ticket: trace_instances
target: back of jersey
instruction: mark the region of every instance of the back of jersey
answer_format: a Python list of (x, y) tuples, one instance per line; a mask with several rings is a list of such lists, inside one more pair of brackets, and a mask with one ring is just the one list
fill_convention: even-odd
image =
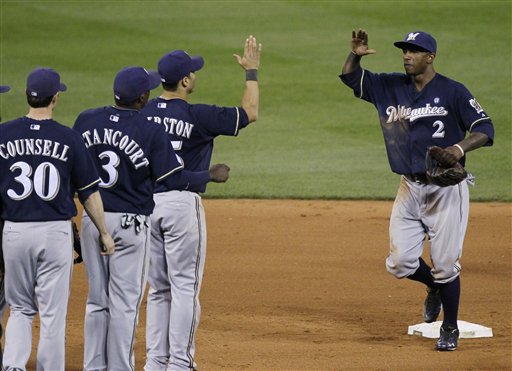
[(23, 117), (0, 126), (0, 171), (2, 175), (0, 183), (2, 210), (2, 218), (8, 220), (16, 222), (66, 220), (77, 214), (73, 197), (77, 190), (84, 191), (97, 188), (98, 176), (93, 164), (79, 135), (68, 128), (50, 119), (46, 120), (34, 120), (27, 117)]
[[(186, 171), (204, 171), (209, 169), (213, 150), (214, 138), (220, 135), (237, 136), (240, 129), (248, 125), (249, 121), (244, 110), (239, 107), (221, 107), (203, 104), (191, 104), (181, 99), (171, 99), (155, 98), (150, 101), (141, 112), (150, 122), (155, 122), (162, 126), (169, 137), (177, 154), (183, 159)], [(200, 186), (192, 187), (189, 191), (200, 192), (205, 192), (206, 184)], [(157, 191), (165, 191), (158, 187)]]
[(154, 207), (153, 197), (154, 183), (177, 171), (182, 167), (173, 152), (171, 145), (162, 128), (155, 124), (148, 124), (137, 110), (112, 107), (103, 107), (83, 112), (77, 119), (73, 128), (81, 134), (87, 148), (95, 161), (101, 179), (100, 188), (105, 211), (116, 212), (125, 212), (146, 215), (151, 214)]

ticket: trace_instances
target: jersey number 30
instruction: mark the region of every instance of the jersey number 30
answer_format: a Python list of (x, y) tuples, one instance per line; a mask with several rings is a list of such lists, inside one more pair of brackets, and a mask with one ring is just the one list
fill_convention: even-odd
[(12, 189), (7, 189), (7, 195), (12, 199), (17, 201), (22, 200), (31, 195), (33, 191), (44, 201), (50, 201), (55, 198), (59, 191), (60, 187), (60, 175), (56, 167), (52, 163), (46, 162), (40, 164), (36, 167), (32, 180), (32, 167), (25, 162), (20, 161), (11, 165), (10, 171), (14, 173), (15, 171), (20, 170), (20, 174), (13, 179), (22, 185), (23, 189), (21, 195)]

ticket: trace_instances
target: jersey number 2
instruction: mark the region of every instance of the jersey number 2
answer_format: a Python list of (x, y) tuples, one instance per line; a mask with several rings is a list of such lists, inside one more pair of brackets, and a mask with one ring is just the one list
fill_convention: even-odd
[(444, 138), (445, 134), (444, 128), (444, 124), (442, 121), (438, 120), (433, 123), (433, 127), (438, 127), (437, 129), (432, 136), (432, 138)]

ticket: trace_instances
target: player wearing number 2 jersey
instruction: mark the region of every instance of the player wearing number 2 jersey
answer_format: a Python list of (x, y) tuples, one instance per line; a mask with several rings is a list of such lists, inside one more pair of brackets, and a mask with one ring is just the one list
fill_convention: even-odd
[[(205, 184), (191, 185), (183, 192), (168, 192), (158, 187), (154, 198), (156, 205), (152, 220), (152, 240), (149, 278), (150, 288), (148, 296), (146, 341), (147, 345), (147, 359), (144, 370), (195, 370), (195, 334), (199, 323), (200, 311), (199, 295), (205, 263), (206, 245), (206, 231), (205, 216), (200, 195), (207, 188)], [(150, 122), (157, 122), (165, 129), (177, 152), (184, 160), (185, 169), (193, 171), (207, 171), (211, 160), (214, 140), (219, 135), (237, 136), (241, 129), (257, 119), (259, 104), (259, 90), (257, 78), (261, 47), (251, 35), (246, 41), (243, 57), (236, 56), (239, 63), (246, 72), (246, 79), (242, 107), (220, 107), (203, 104), (189, 104), (187, 100), (195, 86), (195, 72), (203, 68), (203, 58), (199, 56), (191, 57), (182, 50), (176, 50), (161, 57), (158, 66), (164, 90), (162, 95), (148, 103), (143, 112)]]
[[(341, 80), (352, 89), (356, 96), (375, 105), (377, 109), (390, 165), (393, 172), (401, 175), (400, 184), (390, 219), (390, 250), (386, 262), (387, 270), (399, 279), (405, 277), (426, 284), (428, 293), (424, 306), (424, 322), (434, 322), (443, 308), (444, 316), (436, 349), (442, 351), (451, 351), (457, 348), (459, 333), (457, 323), (460, 289), (460, 259), (468, 220), (469, 202), (468, 179), (452, 186), (441, 187), (430, 183), (426, 176), (425, 155), (429, 147), (435, 146), (442, 147), (446, 164), (449, 168), (459, 162), (464, 165), (465, 153), (493, 143), (494, 131), (492, 121), (473, 96), (462, 84), (437, 73), (434, 69), (437, 47), (435, 39), (427, 33), (419, 31), (407, 34), (403, 40), (393, 43), (397, 48), (402, 49), (405, 73), (373, 73), (361, 67), (360, 61), (363, 56), (375, 53), (368, 45), (368, 35), (364, 30), (352, 31), (352, 49), (343, 67)], [(426, 237), (429, 241), (432, 268), (421, 258)]]
[(3, 236), (3, 249), (6, 267), (5, 284), (6, 300), (11, 310), (6, 329), (5, 350), (3, 361), (6, 369), (24, 369), (31, 353), (32, 319), (38, 311), (40, 319), (40, 333), (37, 357), (37, 368), (47, 370), (65, 370), (65, 326), (73, 259), (71, 218), (77, 213), (74, 201), (75, 192), (95, 223), (106, 254), (112, 254), (114, 243), (105, 226), (102, 205), (98, 190), (99, 176), (79, 134), (53, 120), (52, 113), (58, 101), (59, 91), (66, 91), (66, 86), (60, 83), (60, 76), (53, 69), (37, 68), (28, 76), (26, 94), (30, 109), (27, 116), (0, 125), (0, 192), (2, 207), (2, 217), (5, 221)]

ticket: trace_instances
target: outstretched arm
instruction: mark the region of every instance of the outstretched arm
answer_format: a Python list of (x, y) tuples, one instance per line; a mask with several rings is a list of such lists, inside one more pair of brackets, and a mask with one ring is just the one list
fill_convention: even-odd
[(360, 64), (361, 57), (367, 55), (376, 53), (376, 51), (368, 48), (368, 35), (366, 31), (362, 29), (358, 29), (357, 31), (353, 30), (352, 33), (351, 47), (351, 51), (348, 56), (346, 60), (342, 70), (342, 74), (347, 74), (352, 72), (359, 68)]
[(246, 112), (250, 123), (257, 120), (259, 108), (259, 95), (258, 74), (258, 70), (260, 63), (260, 58), (262, 47), (261, 43), (257, 45), (256, 38), (251, 35), (245, 40), (244, 53), (242, 57), (236, 54), (233, 55), (239, 64), (246, 72), (246, 83), (241, 105)]

